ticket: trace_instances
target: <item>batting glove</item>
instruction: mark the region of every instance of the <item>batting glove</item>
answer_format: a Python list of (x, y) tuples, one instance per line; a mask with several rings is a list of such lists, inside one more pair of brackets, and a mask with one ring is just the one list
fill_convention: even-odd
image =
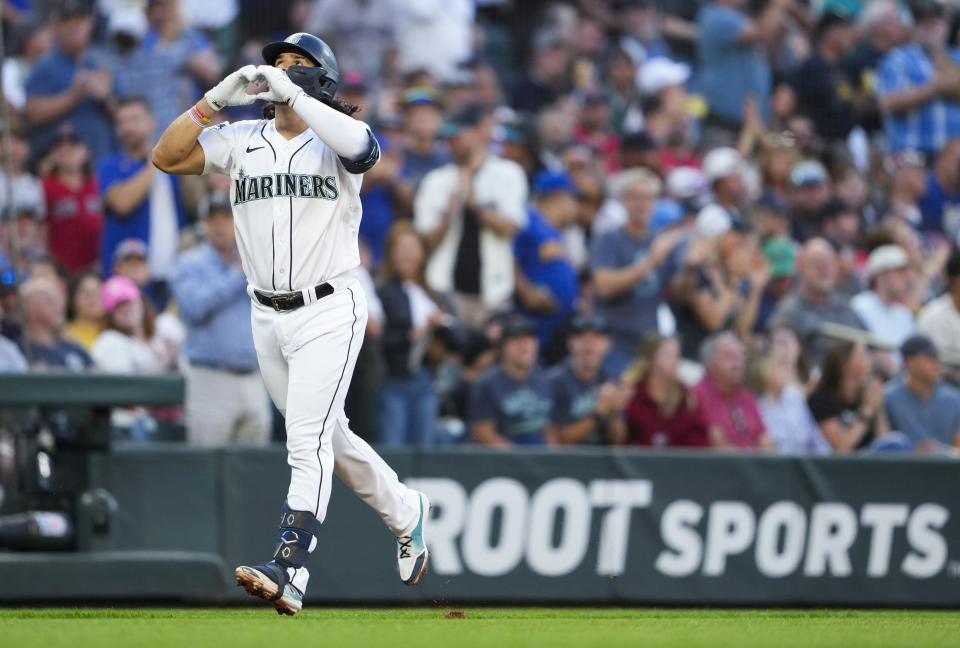
[(248, 94), (245, 89), (257, 76), (257, 68), (253, 65), (247, 65), (231, 73), (213, 88), (208, 91), (204, 96), (207, 102), (214, 110), (218, 111), (227, 106), (250, 105), (258, 99), (258, 94)]
[(289, 79), (285, 71), (277, 67), (266, 65), (261, 65), (256, 68), (257, 82), (264, 81), (268, 84), (269, 88), (255, 96), (260, 99), (286, 104), (292, 107), (296, 99), (303, 90)]

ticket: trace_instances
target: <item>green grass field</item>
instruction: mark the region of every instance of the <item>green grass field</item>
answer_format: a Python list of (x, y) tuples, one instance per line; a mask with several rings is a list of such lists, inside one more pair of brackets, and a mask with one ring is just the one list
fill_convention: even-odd
[(513, 646), (632, 646), (718, 647), (723, 646), (841, 646), (845, 648), (864, 646), (955, 646), (960, 644), (960, 612), (940, 611), (769, 610), (642, 609), (614, 608), (462, 608), (463, 618), (448, 618), (449, 609), (432, 608), (377, 609), (307, 608), (295, 617), (280, 617), (270, 608), (232, 609), (0, 609), (0, 644), (5, 648), (92, 648), (125, 647), (129, 648), (247, 646), (400, 646), (412, 648), (487, 646), (506, 648)]

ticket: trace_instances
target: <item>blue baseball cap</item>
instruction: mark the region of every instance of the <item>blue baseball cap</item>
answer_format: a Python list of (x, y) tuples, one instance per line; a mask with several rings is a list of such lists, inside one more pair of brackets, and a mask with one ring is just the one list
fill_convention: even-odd
[(539, 196), (560, 192), (575, 193), (576, 190), (569, 176), (563, 172), (548, 170), (542, 170), (535, 175), (532, 185), (532, 193)]
[(673, 200), (667, 199), (658, 199), (655, 204), (652, 216), (650, 220), (649, 227), (652, 232), (657, 232), (671, 226), (681, 222), (684, 217), (684, 207), (679, 203)]

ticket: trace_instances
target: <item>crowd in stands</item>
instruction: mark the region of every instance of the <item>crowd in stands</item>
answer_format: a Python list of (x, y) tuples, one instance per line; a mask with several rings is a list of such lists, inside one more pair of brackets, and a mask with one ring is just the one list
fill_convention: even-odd
[[(0, 371), (182, 372), (188, 384), (182, 422), (194, 444), (261, 443), (277, 437), (250, 332), (250, 300), (234, 237), (230, 177), (170, 177), (149, 161), (159, 133), (229, 71), (261, 61), (261, 45), (300, 30), (325, 38), (340, 60), (340, 95), (375, 132), (383, 158), (363, 179), (360, 245), (370, 316), (347, 404), (352, 427), (365, 439), (388, 446), (475, 443), (493, 446), (597, 444), (824, 454), (860, 451), (956, 453), (960, 444), (960, 10), (941, 0), (270, 0), (5, 0), (2, 91), (9, 130), (0, 177)], [(257, 105), (224, 110), (216, 119), (261, 119)]]

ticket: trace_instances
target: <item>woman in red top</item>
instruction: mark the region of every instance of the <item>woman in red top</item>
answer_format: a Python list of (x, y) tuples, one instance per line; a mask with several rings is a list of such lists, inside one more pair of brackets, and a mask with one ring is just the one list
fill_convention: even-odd
[(74, 136), (64, 136), (54, 143), (46, 161), (50, 167), (42, 181), (47, 205), (48, 245), (51, 256), (58, 260), (71, 275), (84, 270), (95, 269), (100, 257), (100, 246), (103, 221), (103, 207), (91, 163), (89, 150), (83, 142)]
[(633, 395), (626, 408), (625, 414), (628, 430), (627, 444), (658, 447), (705, 447), (710, 445), (704, 416), (695, 396), (677, 378), (677, 367), (680, 355), (680, 345), (675, 337), (662, 337), (654, 333), (648, 333), (641, 343), (637, 358), (625, 375), (625, 381), (633, 387)]

